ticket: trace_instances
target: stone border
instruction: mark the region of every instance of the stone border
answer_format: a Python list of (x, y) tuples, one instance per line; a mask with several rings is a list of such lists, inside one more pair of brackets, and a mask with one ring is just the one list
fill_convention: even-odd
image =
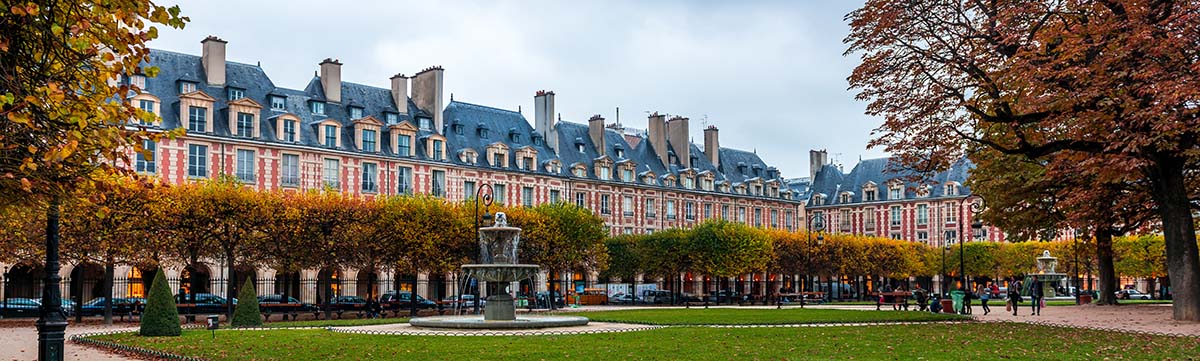
[(72, 336), (68, 339), (72, 342), (91, 347), (99, 348), (116, 353), (122, 352), (134, 354), (138, 356), (160, 359), (180, 360), (189, 361), (203, 361), (206, 359), (183, 356), (167, 352), (132, 346), (112, 342), (93, 339), (90, 337), (127, 333), (135, 333), (138, 331), (120, 330), (106, 331), (76, 334)]
[(644, 326), (619, 329), (579, 330), (520, 330), (486, 331), (433, 330), (423, 329), (409, 331), (401, 330), (368, 330), (346, 327), (330, 328), (330, 331), (337, 333), (379, 335), (427, 336), (535, 336), (599, 334), (644, 331), (664, 328), (666, 326), (648, 325)]

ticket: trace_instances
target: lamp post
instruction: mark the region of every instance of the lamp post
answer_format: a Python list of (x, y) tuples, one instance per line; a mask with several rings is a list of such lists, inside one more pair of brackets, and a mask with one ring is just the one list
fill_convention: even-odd
[[(972, 216), (971, 230), (978, 231), (982, 229), (982, 222), (978, 220), (976, 216), (983, 210), (984, 199), (981, 195), (973, 194), (966, 197), (962, 200), (962, 204), (969, 204), (969, 210)], [(965, 272), (965, 264), (964, 251), (966, 238), (964, 229), (960, 234), (960, 278), (961, 276), (960, 290), (968, 293), (967, 279)]]
[(38, 331), (38, 360), (63, 360), (64, 334), (68, 324), (65, 314), (61, 307), (59, 243), (60, 239), (59, 226), (61, 200), (60, 196), (54, 196), (49, 200), (46, 225), (46, 232), (45, 276), (43, 284), (41, 303), (39, 310), (39, 318), (35, 324)]
[(1074, 262), (1073, 271), (1074, 275), (1073, 286), (1075, 288), (1074, 295), (1076, 304), (1079, 305), (1081, 300), (1080, 295), (1081, 289), (1079, 283), (1079, 273), (1078, 266), (1079, 268), (1078, 249), (1078, 240), (1081, 233), (1079, 229), (1074, 229), (1073, 246), (1073, 254)]
[(945, 264), (946, 252), (950, 249), (950, 245), (943, 236), (943, 241), (944, 247), (942, 247), (941, 268), (941, 287), (940, 292), (944, 298), (947, 295), (946, 290), (948, 284), (947, 281), (947, 276)]
[[(475, 195), (474, 206), (474, 229), (477, 238), (481, 227), (481, 221), (486, 221), (492, 218), (488, 211), (488, 209), (492, 203), (492, 186), (487, 183), (481, 183), (477, 189)], [(473, 300), (473, 314), (479, 314), (480, 310), (479, 297), (480, 299), (478, 283), (472, 290)], [(483, 200), (484, 208), (484, 214), (479, 216), (479, 207), (481, 198)], [(460, 290), (458, 303), (461, 304), (462, 293)], [(481, 256), (477, 256), (476, 263), (482, 262)]]
[[(813, 243), (813, 231), (819, 232), (823, 230), (824, 226), (823, 217), (819, 217), (819, 214), (814, 213), (814, 214), (809, 215), (808, 219), (809, 233), (808, 231), (809, 248), (809, 252), (806, 252), (806, 269), (811, 269), (812, 265), (811, 260), (814, 247), (810, 247)], [(809, 284), (812, 280), (811, 275), (806, 272), (804, 284), (804, 291), (809, 292)], [(801, 293), (801, 307), (803, 308), (806, 303), (807, 295)], [(818, 234), (818, 242), (823, 243), (823, 236)]]

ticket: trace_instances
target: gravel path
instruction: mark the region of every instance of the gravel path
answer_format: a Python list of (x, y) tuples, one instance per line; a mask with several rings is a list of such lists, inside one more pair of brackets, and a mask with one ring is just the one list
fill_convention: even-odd
[[(26, 325), (7, 324), (0, 328), (0, 360), (37, 360), (37, 331), (31, 321)], [(112, 354), (93, 348), (87, 347), (67, 341), (65, 345), (65, 360), (134, 360), (123, 356)], [(102, 325), (87, 325), (77, 326), (73, 325), (67, 328), (67, 338), (75, 334), (91, 332), (118, 330), (136, 330), (126, 325), (116, 325), (107, 327)]]
[(991, 322), (999, 322), (1006, 321), (1036, 323), (1046, 323), (1065, 326), (1136, 331), (1153, 333), (1195, 336), (1200, 337), (1200, 322), (1180, 322), (1172, 320), (1172, 306), (1168, 304), (1158, 305), (1136, 305), (1102, 306), (1093, 305), (1077, 306), (1056, 306), (1044, 308), (1039, 316), (1031, 316), (1031, 307), (1027, 306), (1018, 309), (1018, 316), (1012, 316), (1011, 312), (1006, 312), (1003, 303), (992, 307), (992, 312), (985, 317), (978, 306), (974, 307), (976, 319)]

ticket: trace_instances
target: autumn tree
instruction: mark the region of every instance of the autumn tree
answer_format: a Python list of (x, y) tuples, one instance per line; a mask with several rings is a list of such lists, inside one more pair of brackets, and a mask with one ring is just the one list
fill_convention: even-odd
[[(1200, 16), (1196, 16), (1200, 5), (1192, 2), (1077, 1), (929, 2), (873, 0), (847, 16), (851, 24), (847, 54), (860, 54), (863, 61), (849, 78), (851, 87), (861, 90), (857, 98), (870, 102), (866, 113), (885, 118), (870, 145), (885, 147), (904, 166), (923, 171), (943, 169), (961, 157), (968, 144), (982, 145), (1000, 152), (1065, 163), (1080, 156), (1113, 156), (1124, 160), (1149, 187), (1166, 240), (1172, 285), (1175, 291), (1174, 316), (1175, 320), (1200, 320), (1200, 270), (1192, 212), (1189, 164), (1195, 165), (1200, 143), (1200, 117), (1194, 104), (1200, 96), (1200, 88), (1193, 86), (1200, 71), (1196, 64), (1200, 57)], [(1102, 184), (1115, 174), (1096, 171)]]
[[(265, 237), (262, 242), (252, 242), (250, 253), (263, 265), (276, 271), (277, 277), (283, 285), (290, 285), (299, 279), (292, 279), (293, 273), (297, 274), (304, 269), (316, 266), (323, 255), (318, 253), (319, 247), (314, 245), (318, 240), (305, 233), (306, 226), (303, 222), (308, 220), (304, 218), (304, 210), (311, 208), (310, 202), (315, 202), (318, 198), (307, 192), (272, 193), (260, 204), (267, 218), (265, 228)], [(289, 297), (299, 297), (291, 293), (292, 287), (285, 286), (277, 290), (285, 300)]]
[(553, 204), (545, 204), (529, 209), (524, 218), (520, 217), (513, 218), (522, 229), (521, 259), (541, 266), (552, 275), (574, 270), (602, 270), (607, 263), (604, 241), (607, 235), (603, 221), (589, 210), (567, 203), (562, 202)]
[[(406, 273), (414, 275), (411, 286), (415, 293), (417, 282), (416, 276), (420, 271), (433, 274), (453, 271), (462, 265), (472, 254), (467, 251), (475, 245), (471, 219), (458, 207), (433, 196), (399, 196), (378, 200), (378, 212), (374, 220), (375, 233), (368, 242), (379, 244), (380, 261), (397, 269), (396, 274)], [(416, 316), (417, 299), (412, 296), (410, 306), (411, 315)], [(397, 276), (396, 283), (401, 281)]]
[(636, 296), (637, 290), (637, 278), (643, 271), (643, 256), (638, 253), (639, 242), (643, 236), (628, 234), (619, 235), (605, 239), (605, 245), (608, 261), (604, 271), (599, 276), (606, 279), (618, 278), (630, 283), (630, 294)]
[(676, 303), (675, 294), (682, 293), (682, 273), (693, 269), (693, 258), (685, 251), (689, 248), (690, 238), (688, 231), (672, 228), (646, 235), (638, 245), (638, 253), (643, 256), (642, 263), (647, 273), (661, 276), (664, 280), (668, 280), (672, 286), (672, 304)]
[[(323, 270), (334, 270), (350, 265), (355, 261), (356, 243), (362, 229), (354, 212), (360, 200), (327, 190), (323, 192), (311, 192), (305, 195), (313, 198), (300, 204), (298, 211), (299, 227), (297, 234), (312, 241), (306, 242), (309, 248), (305, 252), (311, 256), (313, 261), (312, 265)], [(318, 292), (318, 296), (322, 301), (320, 306), (324, 309), (324, 318), (329, 319), (331, 315), (330, 301), (333, 296), (330, 275), (326, 274), (318, 282), (324, 286)]]

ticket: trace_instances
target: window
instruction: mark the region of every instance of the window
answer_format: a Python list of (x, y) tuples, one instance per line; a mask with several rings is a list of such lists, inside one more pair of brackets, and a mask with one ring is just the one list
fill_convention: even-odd
[(877, 191), (872, 189), (873, 190), (868, 190), (864, 191), (864, 201), (868, 201), (867, 202), (876, 200), (876, 195)]
[(350, 118), (353, 119), (358, 119), (363, 117), (363, 109), (361, 108), (355, 107), (351, 107), (350, 110)]
[(324, 114), (324, 106), (325, 104), (321, 102), (313, 102), (309, 105), (311, 105), (311, 111), (313, 114), (322, 115)]
[(704, 213), (703, 215), (705, 219), (711, 219), (712, 217), (712, 211), (713, 209), (712, 204), (706, 203), (704, 205)]
[(239, 112), (237, 114), (236, 131), (236, 135), (242, 137), (252, 137), (254, 117), (252, 114)]
[(628, 168), (624, 168), (623, 170), (622, 168), (622, 180), (625, 182), (633, 182), (633, 170)]
[(601, 195), (601, 210), (600, 208), (601, 213), (606, 215), (611, 213), (609, 205), (610, 205), (610, 196), (606, 194), (602, 194), (604, 195)]
[[(139, 108), (146, 112), (158, 114), (154, 112), (154, 105), (155, 105), (154, 101), (142, 99), (143, 100), (139, 100)], [(143, 120), (139, 120), (141, 125), (150, 125), (150, 123)]]
[(779, 227), (778, 220), (778, 211), (776, 210), (771, 210), (770, 213), (770, 224), (771, 228), (777, 228)]
[(945, 185), (945, 195), (948, 196), (953, 196), (958, 195), (958, 189), (957, 184), (953, 183), (949, 183)]
[(890, 225), (893, 227), (897, 227), (901, 225), (901, 206), (892, 206), (890, 209)]
[(281, 162), (282, 163), (281, 184), (285, 186), (299, 186), (299, 155), (291, 154), (283, 154)]
[(922, 231), (918, 232), (917, 233), (917, 239), (918, 241), (927, 242), (928, 240), (928, 232)]
[(840, 210), (840, 225), (843, 230), (849, 230), (851, 223), (851, 215), (849, 210)]
[(689, 201), (685, 203), (685, 216), (687, 220), (695, 220), (694, 203), (694, 202)]
[(739, 207), (738, 210), (738, 219), (737, 221), (741, 223), (746, 223), (746, 208), (744, 207)]
[(948, 244), (952, 244), (956, 241), (958, 241), (957, 232), (954, 230), (948, 230), (946, 231), (945, 232), (945, 238), (943, 239), (947, 240)]
[(729, 218), (729, 214), (730, 206), (726, 205), (722, 205), (721, 210), (721, 219), (728, 220)]
[(188, 177), (207, 178), (208, 176), (207, 165), (208, 147), (204, 145), (193, 145), (189, 145), (188, 162)]
[(146, 79), (145, 75), (135, 74), (130, 77), (130, 85), (135, 86), (140, 89), (145, 89), (145, 83)]
[(987, 229), (985, 228), (981, 228), (973, 232), (974, 234), (974, 238), (977, 240), (985, 240), (988, 238), (987, 233)]
[(441, 161), (445, 159), (443, 148), (443, 140), (433, 140), (433, 159), (436, 161)]
[(237, 156), (236, 163), (236, 176), (240, 181), (250, 183), (255, 182), (255, 164), (254, 160), (255, 156), (255, 151), (251, 150), (246, 150), (238, 149), (236, 155)]
[(464, 193), (464, 198), (470, 198), (475, 196), (476, 190), (476, 183), (473, 181), (464, 181), (463, 187)]
[(577, 142), (576, 147), (578, 152), (583, 153), (585, 152), (584, 144), (578, 143)]
[(586, 197), (584, 193), (580, 192), (576, 192), (575, 195), (575, 200), (576, 206), (581, 207), (585, 207), (585, 203)]
[(843, 204), (850, 203), (851, 197), (850, 193), (841, 193), (839, 203)]
[(505, 185), (498, 184), (493, 186), (494, 191), (493, 194), (493, 199), (497, 204), (501, 205), (505, 205), (506, 192)]
[(789, 210), (785, 212), (785, 216), (784, 220), (785, 226), (788, 230), (794, 230), (793, 227), (793, 212)]
[(456, 135), (463, 135), (464, 133), (464, 126), (460, 124), (452, 124), (452, 129)]
[(333, 125), (324, 125), (325, 132), (325, 136), (324, 145), (327, 147), (337, 147), (337, 126)]
[(645, 206), (645, 216), (648, 218), (654, 218), (656, 214), (655, 203), (655, 199), (646, 199)]
[(694, 186), (693, 179), (690, 177), (683, 177), (682, 180), (682, 184), (684, 188), (689, 189), (693, 189), (693, 184)]
[(864, 212), (864, 216), (865, 228), (868, 230), (872, 230), (875, 228), (878, 215), (875, 212), (873, 208), (867, 208)]
[(917, 207), (917, 225), (924, 225), (928, 224), (929, 218), (928, 205), (924, 204), (918, 204)]
[(520, 143), (520, 135), (516, 133), (511, 133), (510, 136), (510, 141), (514, 143)]
[(903, 187), (897, 186), (893, 186), (895, 187), (890, 188), (890, 192), (889, 199), (892, 200), (898, 200), (903, 198)]
[(674, 200), (667, 200), (666, 203), (666, 216), (668, 220), (672, 220), (676, 219), (675, 203)]
[(522, 187), (522, 202), (525, 207), (532, 207), (534, 198), (533, 191), (533, 187)]
[(486, 128), (479, 128), (478, 131), (479, 137), (482, 139), (487, 139), (489, 136), (489, 130)]
[(276, 110), (286, 110), (286, 98), (279, 96), (272, 96), (270, 99), (270, 105), (271, 109)]
[(899, 233), (892, 233), (891, 236), (892, 239), (898, 240), (902, 239), (901, 234)]
[(533, 158), (529, 157), (524, 157), (523, 160), (523, 169), (526, 170), (536, 170), (533, 164)]
[(619, 148), (615, 149), (615, 154), (618, 159), (624, 158), (624, 153), (623, 149)]
[(364, 129), (362, 132), (362, 150), (366, 152), (376, 152), (376, 130)]
[(539, 136), (534, 135), (532, 139), (533, 144), (539, 146), (543, 145), (543, 139)]
[(945, 223), (950, 224), (956, 223), (957, 219), (957, 210), (954, 203), (945, 203), (944, 205)]
[(185, 94), (197, 91), (196, 90), (196, 83), (188, 82), (179, 82), (179, 94)]
[(135, 167), (137, 172), (152, 174), (156, 173), (156, 164), (155, 160), (156, 156), (156, 143), (147, 139), (143, 141), (143, 148), (145, 152), (149, 153), (149, 157), (144, 156), (141, 152), (136, 153)]
[(412, 190), (411, 186), (413, 181), (413, 173), (412, 168), (408, 167), (398, 167), (397, 188), (397, 194), (411, 194)]
[(611, 176), (610, 171), (611, 173), (611, 169), (605, 166), (599, 166), (597, 170), (599, 180), (610, 180)]
[(586, 172), (585, 168), (581, 167), (577, 167), (572, 169), (572, 172), (574, 176), (579, 177), (581, 178), (586, 177)]
[(227, 92), (228, 100), (231, 101), (240, 99), (244, 97), (244, 92), (242, 89), (232, 88), (227, 88)]
[(431, 194), (436, 197), (445, 197), (445, 171), (439, 170), (432, 171), (431, 184)]
[(432, 125), (432, 120), (429, 118), (425, 118), (421, 117), (423, 118), (418, 118), (419, 128), (423, 130), (431, 130), (433, 126)]
[(207, 128), (207, 108), (194, 106), (189, 106), (189, 121), (187, 130), (190, 132), (204, 133)]
[(623, 215), (627, 217), (632, 217), (634, 214), (634, 202), (632, 196), (624, 196), (622, 206)]
[(362, 169), (362, 177), (361, 190), (364, 192), (368, 192), (373, 193), (378, 192), (378, 165), (374, 163), (368, 163), (364, 162)]
[(293, 142), (297, 142), (297, 121), (291, 120), (286, 120), (283, 122), (284, 134), (284, 141)]
[(754, 208), (754, 226), (760, 228), (761, 228), (763, 224), (762, 209), (760, 208)]
[(398, 140), (398, 155), (404, 156), (408, 156), (412, 154), (411, 151), (411, 137), (409, 136), (402, 135), (397, 138)]
[(558, 203), (560, 200), (560, 191), (556, 190), (551, 190), (550, 193), (550, 202), (553, 203)]
[(493, 153), (493, 157), (492, 164), (495, 167), (503, 167), (504, 165), (504, 159), (506, 158), (506, 154), (504, 153)]
[(384, 113), (385, 118), (385, 122), (388, 124), (393, 124), (398, 123), (398, 115), (395, 113)]
[(339, 188), (340, 173), (339, 175), (340, 167), (339, 159), (330, 159), (324, 159), (323, 178), (325, 185), (335, 188)]

